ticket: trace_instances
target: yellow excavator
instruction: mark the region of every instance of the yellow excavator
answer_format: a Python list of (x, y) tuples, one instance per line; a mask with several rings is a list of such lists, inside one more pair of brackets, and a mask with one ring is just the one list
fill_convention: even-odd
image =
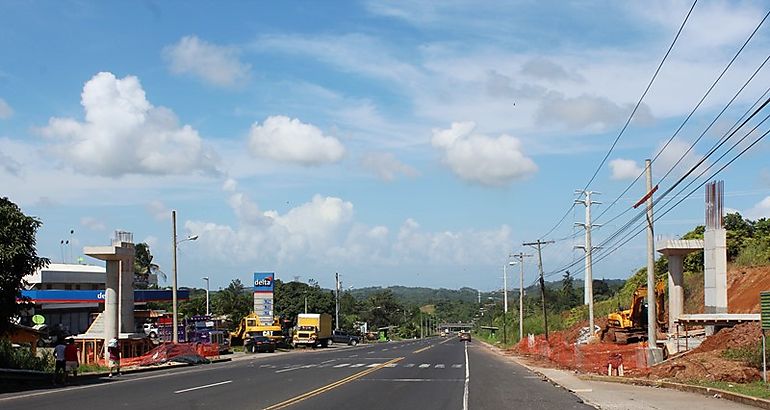
[(279, 319), (275, 319), (273, 324), (267, 326), (259, 322), (259, 317), (253, 312), (241, 319), (238, 326), (230, 335), (230, 346), (243, 344), (244, 339), (251, 336), (265, 336), (278, 342), (282, 340), (284, 336), (282, 328)]
[[(647, 340), (647, 286), (639, 286), (632, 295), (631, 306), (629, 309), (613, 312), (608, 315), (608, 323), (602, 333), (602, 339), (611, 341), (620, 344), (625, 344), (634, 342)], [(665, 320), (665, 305), (664, 301), (665, 291), (665, 281), (659, 281), (655, 287), (655, 300), (657, 329), (661, 330), (666, 328), (667, 324)]]

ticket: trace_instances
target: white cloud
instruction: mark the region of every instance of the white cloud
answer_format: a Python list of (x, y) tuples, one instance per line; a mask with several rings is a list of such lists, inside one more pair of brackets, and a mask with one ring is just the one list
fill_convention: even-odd
[(235, 179), (231, 178), (227, 178), (223, 183), (222, 188), (223, 191), (228, 192), (235, 192), (237, 189), (237, 182)]
[[(678, 138), (674, 138), (665, 149), (660, 154), (657, 160), (655, 160), (652, 168), (655, 175), (663, 175), (670, 172), (675, 176), (684, 174), (697, 164), (704, 157), (693, 150), (695, 149), (690, 150), (691, 144)], [(696, 175), (703, 169), (708, 166), (708, 162), (704, 161), (693, 174)], [(656, 152), (660, 151), (666, 142), (662, 142)]]
[(188, 125), (179, 126), (177, 116), (168, 108), (152, 106), (146, 98), (138, 78), (131, 75), (118, 80), (112, 73), (100, 72), (88, 81), (83, 88), (81, 103), (85, 111), (85, 122), (80, 122), (71, 118), (51, 118), (48, 125), (40, 130), (53, 143), (51, 151), (73, 169), (81, 173), (115, 177), (131, 174), (181, 174), (195, 172), (215, 174), (218, 158), (213, 151), (205, 147), (197, 131)]
[[(717, 47), (726, 46), (733, 46), (745, 40), (766, 12), (757, 3), (747, 2), (709, 2), (697, 4), (681, 36), (679, 43), (688, 45), (679, 52), (695, 52), (705, 48), (712, 51)], [(642, 3), (628, 3), (631, 12), (635, 15), (672, 30), (678, 29), (691, 4), (687, 2), (675, 2), (663, 0)]]
[(581, 76), (567, 71), (563, 66), (547, 58), (541, 57), (535, 57), (523, 64), (521, 68), (520, 72), (525, 75), (536, 78), (543, 79), (555, 82), (567, 80), (572, 81), (580, 81), (584, 79)]
[(419, 174), (416, 169), (399, 161), (392, 153), (366, 153), (361, 159), (361, 164), (364, 168), (377, 175), (382, 179), (386, 181), (393, 181), (399, 175), (413, 177)]
[(395, 51), (390, 49), (384, 44), (373, 37), (361, 34), (347, 34), (336, 36), (319, 36), (277, 35), (260, 37), (252, 46), (258, 50), (267, 50), (290, 54), (309, 55), (344, 72), (350, 72), (370, 77), (386, 79), (401, 83), (413, 83), (421, 76), (418, 69), (394, 55)]
[(81, 225), (86, 227), (92, 230), (99, 231), (105, 230), (106, 226), (105, 226), (104, 222), (94, 217), (87, 216), (81, 218), (80, 223)]
[(200, 235), (199, 242), (203, 242), (212, 254), (222, 259), (232, 258), (236, 260), (269, 260), (275, 262), (293, 261), (304, 259), (322, 260), (327, 257), (330, 249), (340, 240), (341, 234), (340, 228), (350, 223), (353, 213), (353, 205), (339, 198), (314, 196), (311, 201), (293, 208), (284, 214), (273, 210), (261, 212), (256, 204), (247, 199), (243, 194), (239, 193), (230, 197), (230, 204), (239, 219), (240, 225), (236, 228), (209, 222), (189, 221), (184, 224), (187, 229)]
[(617, 180), (631, 180), (636, 178), (643, 172), (643, 168), (634, 160), (624, 159), (613, 159), (609, 164), (612, 174), (610, 179)]
[(285, 116), (269, 116), (262, 125), (256, 123), (252, 125), (249, 137), (249, 146), (253, 155), (268, 158), (279, 161), (294, 163), (305, 166), (314, 166), (341, 161), (345, 153), (345, 149), (341, 142), (333, 137), (323, 135), (322, 131), (311, 124), (302, 123), (299, 119), (291, 119)]
[(21, 164), (12, 157), (7, 155), (0, 151), (0, 170), (4, 170), (7, 173), (14, 176), (21, 176)]
[(351, 266), (376, 266), (392, 268), (403, 263), (425, 266), (443, 266), (475, 264), (479, 260), (491, 260), (502, 254), (512, 241), (510, 228), (504, 225), (495, 229), (433, 232), (422, 229), (416, 221), (408, 218), (392, 235), (389, 228), (381, 225), (370, 226), (354, 221), (354, 204), (339, 198), (316, 195), (309, 201), (282, 213), (274, 210), (260, 211), (257, 205), (240, 192), (230, 197), (229, 202), (238, 218), (238, 224), (234, 226), (208, 221), (188, 221), (184, 223), (185, 230), (199, 235), (198, 243), (206, 259), (231, 263), (255, 263), (272, 266), (276, 269), (289, 266), (324, 266), (331, 260), (335, 264), (345, 263)]
[(0, 98), (0, 119), (7, 119), (14, 115), (14, 111), (10, 105), (2, 98)]
[(251, 66), (243, 63), (239, 60), (237, 48), (215, 45), (202, 40), (195, 36), (185, 36), (176, 44), (165, 47), (162, 54), (170, 65), (170, 70), (176, 74), (190, 74), (218, 86), (232, 86), (245, 81), (249, 78)]
[[(633, 109), (633, 104), (619, 105), (604, 97), (585, 95), (574, 97), (568, 97), (556, 92), (551, 92), (542, 100), (536, 116), (536, 123), (544, 126), (559, 124), (570, 130), (583, 129), (599, 132), (605, 131), (626, 121)], [(644, 125), (652, 123), (653, 118), (648, 106), (642, 103), (634, 115), (634, 122)]]
[(492, 186), (501, 186), (515, 180), (524, 178), (536, 172), (538, 168), (532, 159), (526, 157), (522, 150), (518, 139), (504, 134), (498, 137), (494, 138), (479, 134), (473, 134), (476, 124), (472, 122), (452, 123), (451, 128), (443, 130), (433, 129), (432, 145), (442, 151), (443, 160), (457, 176), (464, 180)]
[(762, 200), (751, 208), (745, 212), (744, 216), (750, 219), (755, 220), (762, 218), (770, 218), (770, 196), (767, 196)]
[(171, 210), (167, 208), (163, 202), (156, 200), (154, 200), (149, 202), (146, 206), (147, 212), (151, 214), (153, 218), (159, 221), (165, 221), (169, 219), (171, 214)]

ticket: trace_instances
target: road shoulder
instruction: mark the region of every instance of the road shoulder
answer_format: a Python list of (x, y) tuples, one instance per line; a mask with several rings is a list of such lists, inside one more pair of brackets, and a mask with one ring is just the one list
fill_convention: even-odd
[(482, 341), (482, 344), (495, 353), (528, 369), (554, 384), (566, 389), (581, 398), (585, 403), (600, 409), (635, 409), (691, 407), (706, 409), (748, 409), (753, 407), (746, 404), (724, 400), (727, 396), (712, 393), (708, 395), (658, 387), (674, 387), (656, 385), (652, 386), (618, 383), (614, 380), (599, 378), (581, 378), (574, 371), (541, 367), (528, 363), (524, 360), (506, 353), (500, 349)]

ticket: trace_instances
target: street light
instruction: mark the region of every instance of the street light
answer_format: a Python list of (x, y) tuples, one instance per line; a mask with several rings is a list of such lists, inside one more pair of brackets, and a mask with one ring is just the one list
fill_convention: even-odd
[(209, 306), (210, 306), (209, 299), (209, 277), (203, 277), (202, 279), (206, 281), (206, 314), (207, 316), (210, 315), (210, 311)]
[(508, 263), (504, 265), (504, 313), (507, 314), (508, 310), (508, 302), (507, 283), (507, 266), (513, 266), (517, 263), (513, 261), (509, 261)]
[(180, 243), (187, 241), (193, 241), (198, 239), (198, 235), (189, 236), (185, 239), (178, 241), (176, 231), (176, 211), (172, 209), (172, 249), (173, 256), (172, 261), (173, 274), (172, 287), (172, 303), (173, 307), (172, 312), (173, 315), (172, 320), (172, 342), (177, 345), (178, 341), (178, 299), (177, 292), (178, 288), (177, 283), (177, 248)]

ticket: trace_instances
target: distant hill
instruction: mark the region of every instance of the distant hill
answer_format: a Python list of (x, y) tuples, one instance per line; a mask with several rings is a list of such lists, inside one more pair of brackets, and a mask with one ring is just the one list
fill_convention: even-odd
[[(364, 300), (374, 293), (389, 289), (400, 303), (408, 305), (427, 305), (445, 301), (455, 301), (469, 303), (477, 303), (479, 296), (478, 290), (468, 287), (464, 287), (458, 290), (442, 288), (437, 289), (424, 287), (391, 286), (389, 287), (370, 287), (353, 289), (349, 292), (358, 300)], [(624, 286), (625, 280), (619, 279), (604, 279), (612, 293)], [(562, 287), (562, 280), (545, 282), (547, 289), (557, 290)], [(525, 288), (526, 295), (539, 295), (539, 284)], [(480, 293), (483, 301), (490, 297), (501, 296), (502, 292), (498, 291)], [(575, 280), (574, 285), (576, 290), (583, 290), (582, 281)], [(509, 292), (509, 297), (517, 292), (518, 288), (510, 287)]]
[(399, 302), (408, 305), (422, 305), (433, 304), (442, 301), (454, 301), (473, 302), (477, 301), (478, 295), (478, 291), (471, 288), (465, 287), (458, 290), (441, 288), (436, 289), (423, 287), (390, 286), (386, 288), (378, 287), (372, 287), (360, 288), (351, 290), (352, 295), (358, 300), (362, 300), (367, 298), (374, 293), (385, 290), (390, 290)]

